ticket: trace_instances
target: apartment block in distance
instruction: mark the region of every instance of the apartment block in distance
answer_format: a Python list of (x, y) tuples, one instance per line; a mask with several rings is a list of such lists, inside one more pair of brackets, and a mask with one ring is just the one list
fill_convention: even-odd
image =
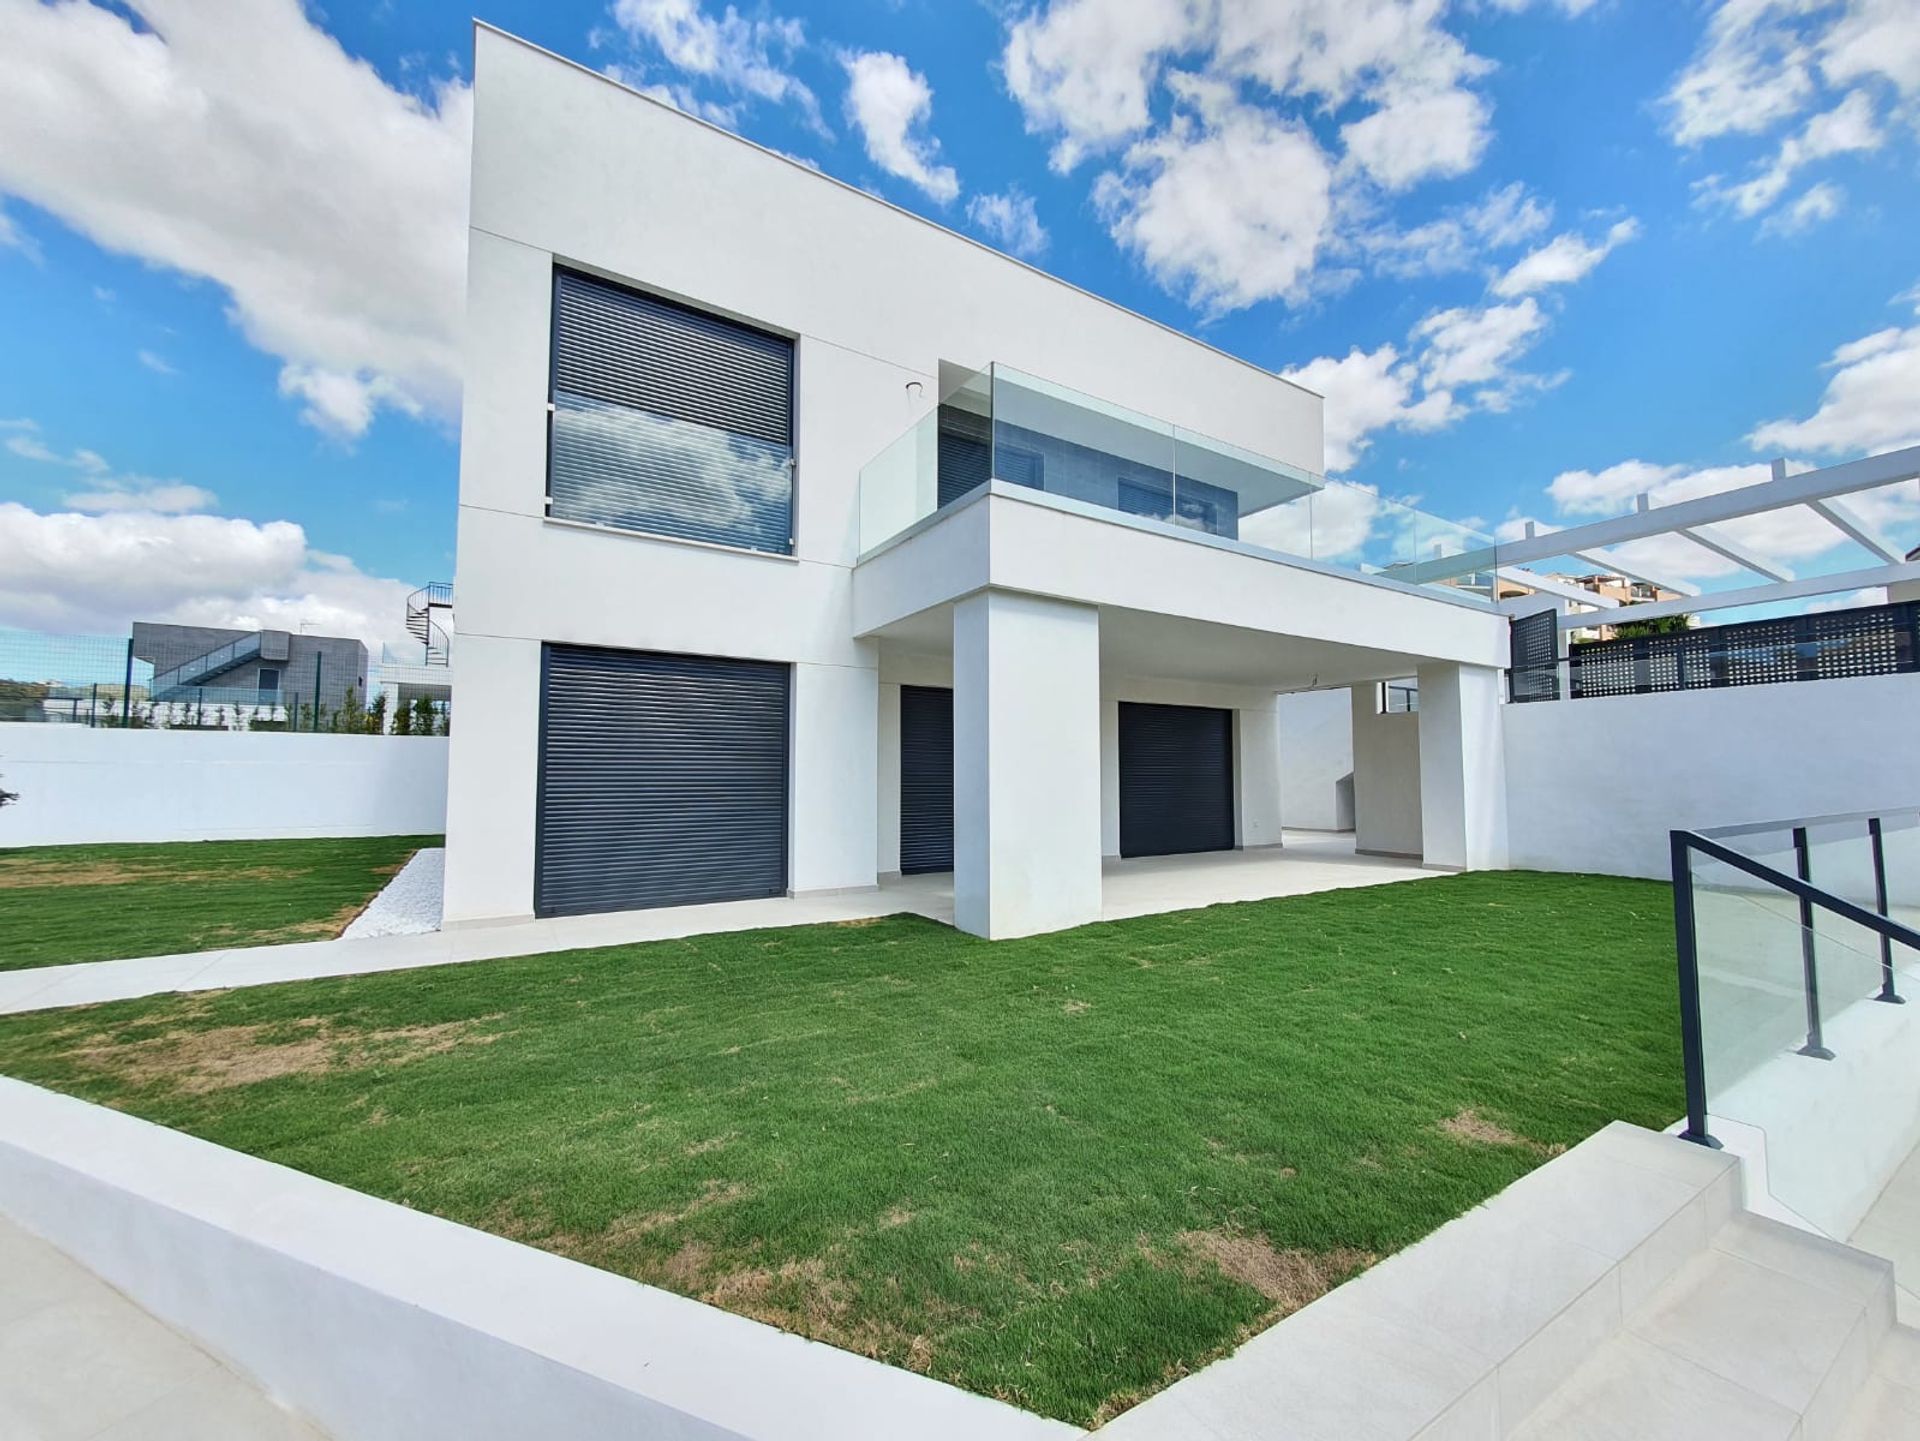
[(986, 938), (1039, 933), (1099, 918), (1104, 859), (1273, 846), (1282, 840), (1279, 694), (1418, 677), (1417, 762), (1384, 777), (1426, 863), (1462, 869), (1506, 863), (1498, 697), (1509, 623), (1487, 597), (1334, 560), (1321, 493), (1322, 399), (1310, 391), (499, 32), (477, 29), (467, 344), (458, 545), (462, 714), (452, 740), (445, 920), (462, 923), (873, 887), (903, 873), (951, 871), (957, 925)]

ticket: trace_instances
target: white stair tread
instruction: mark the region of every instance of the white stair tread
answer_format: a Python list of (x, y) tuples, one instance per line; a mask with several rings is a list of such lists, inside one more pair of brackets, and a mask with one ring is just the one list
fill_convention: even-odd
[(1621, 1335), (1605, 1345), (1511, 1435), (1511, 1441), (1790, 1441), (1798, 1436), (1800, 1416), (1688, 1360), (1630, 1335)]

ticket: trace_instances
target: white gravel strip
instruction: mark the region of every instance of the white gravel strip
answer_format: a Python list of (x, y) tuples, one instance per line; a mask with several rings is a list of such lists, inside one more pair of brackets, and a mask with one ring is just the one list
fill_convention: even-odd
[(445, 848), (420, 849), (342, 933), (342, 939), (421, 934), (437, 931), (441, 921)]

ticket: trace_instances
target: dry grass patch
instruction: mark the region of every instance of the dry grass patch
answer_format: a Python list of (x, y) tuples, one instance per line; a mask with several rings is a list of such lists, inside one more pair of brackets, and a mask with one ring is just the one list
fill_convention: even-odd
[(1473, 1107), (1467, 1107), (1439, 1122), (1439, 1129), (1456, 1140), (1473, 1145), (1520, 1147), (1544, 1158), (1560, 1154), (1566, 1149), (1563, 1144), (1546, 1145), (1514, 1132), (1483, 1116)]
[(289, 1023), (255, 1024), (173, 1029), (155, 1036), (130, 1039), (92, 1034), (63, 1052), (73, 1062), (105, 1070), (136, 1086), (161, 1086), (185, 1095), (201, 1095), (297, 1075), (316, 1076), (374, 1066), (402, 1065), (467, 1045), (486, 1045), (498, 1039), (498, 1034), (475, 1031), (480, 1020), (339, 1033), (327, 1018), (308, 1017)]
[(204, 869), (173, 864), (100, 861), (78, 864), (66, 863), (38, 856), (14, 860), (0, 855), (0, 889), (107, 887), (144, 884), (192, 885), (213, 882), (272, 882), (296, 879), (308, 873), (304, 869), (262, 866), (237, 869)]
[(1343, 1248), (1322, 1252), (1297, 1249), (1278, 1249), (1260, 1234), (1218, 1230), (1181, 1231), (1175, 1239), (1191, 1256), (1210, 1263), (1230, 1279), (1257, 1291), (1275, 1305), (1275, 1314), (1285, 1316), (1304, 1307), (1378, 1259), (1373, 1253)]

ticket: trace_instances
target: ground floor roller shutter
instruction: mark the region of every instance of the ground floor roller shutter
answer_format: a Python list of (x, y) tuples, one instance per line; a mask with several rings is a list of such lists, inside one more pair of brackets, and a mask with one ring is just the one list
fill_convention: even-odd
[(1119, 706), (1120, 853), (1124, 856), (1158, 855), (1231, 849), (1234, 844), (1234, 794), (1231, 711), (1221, 709), (1122, 702)]
[(558, 645), (544, 646), (535, 882), (535, 914), (561, 915), (782, 895), (787, 889), (789, 667), (783, 664)]
[(953, 699), (952, 690), (902, 685), (900, 708), (901, 759), (900, 868), (903, 875), (953, 870), (954, 769), (953, 750)]

